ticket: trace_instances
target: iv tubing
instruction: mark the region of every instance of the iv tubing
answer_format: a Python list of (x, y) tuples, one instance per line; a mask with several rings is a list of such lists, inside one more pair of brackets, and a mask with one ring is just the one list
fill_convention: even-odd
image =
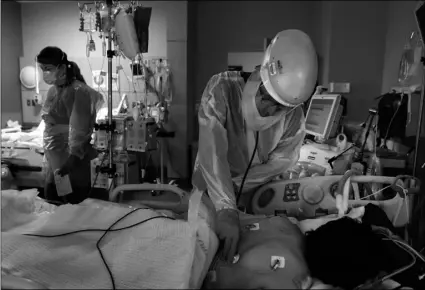
[(419, 152), (419, 148), (422, 130), (422, 126), (424, 110), (424, 98), (425, 78), (425, 70), (423, 67), (422, 70), (422, 84), (420, 102), (419, 109), (419, 113), (417, 127), (415, 145), (414, 161), (413, 168), (413, 174), (411, 174), (415, 177), (417, 177), (417, 172)]

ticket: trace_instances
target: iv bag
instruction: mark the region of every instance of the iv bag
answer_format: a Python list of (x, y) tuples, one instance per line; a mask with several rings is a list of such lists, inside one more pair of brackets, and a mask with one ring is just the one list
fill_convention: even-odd
[(83, 12), (82, 18), (83, 16), (84, 20), (84, 32), (95, 32), (96, 30), (96, 19), (94, 14), (89, 12)]
[(415, 32), (413, 32), (410, 37), (408, 42), (405, 44), (402, 55), (399, 67), (398, 80), (399, 84), (403, 86), (407, 86), (412, 77), (416, 75), (417, 69), (420, 63), (421, 58), (422, 54), (422, 46), (420, 45), (420, 41), (417, 36)]
[(139, 52), (139, 46), (135, 27), (132, 15), (128, 14), (123, 11), (118, 13), (115, 19), (115, 27), (116, 31), (117, 43), (125, 56), (130, 59), (133, 60)]
[(109, 31), (114, 24), (112, 19), (110, 18), (107, 10), (105, 9), (100, 11), (99, 12), (101, 19), (101, 30), (102, 32), (106, 32)]
[(162, 88), (162, 95), (164, 99), (164, 101), (168, 103), (169, 104), (171, 103), (173, 96), (172, 85), (172, 81), (171, 70), (170, 65), (168, 60), (163, 60), (163, 69), (165, 70), (164, 75), (163, 83)]

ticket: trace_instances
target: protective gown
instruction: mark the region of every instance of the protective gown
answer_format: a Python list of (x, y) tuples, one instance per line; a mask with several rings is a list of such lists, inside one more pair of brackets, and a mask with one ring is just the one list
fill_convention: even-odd
[[(298, 161), (300, 148), (305, 137), (304, 116), (302, 107), (284, 107), (273, 116), (267, 117), (261, 117), (255, 105), (255, 99), (243, 99), (243, 91), (245, 82), (240, 72), (224, 72), (213, 76), (208, 83), (203, 93), (198, 114), (199, 124), (199, 146), (192, 181), (195, 190), (206, 191), (217, 211), (224, 209), (237, 209), (235, 193), (236, 195), (255, 146), (255, 134), (254, 130), (259, 132), (257, 150), (243, 187), (243, 194), (269, 181), (293, 166)], [(256, 74), (251, 77), (257, 84), (261, 83), (260, 75)]]
[[(100, 108), (104, 101), (102, 95), (85, 84), (75, 79), (71, 84), (64, 86), (52, 86), (48, 91), (46, 100), (43, 107), (41, 116), (45, 123), (45, 130), (43, 136), (43, 143), (47, 164), (47, 175), (46, 186), (48, 191), (54, 190), (53, 172), (63, 166), (67, 160), (70, 154), (75, 155), (78, 159), (78, 168), (74, 168), (70, 174), (71, 184), (73, 188), (73, 193), (80, 191), (87, 191), (90, 186), (90, 160), (95, 157), (95, 152), (90, 143), (95, 121), (96, 113)], [(47, 192), (46, 195), (52, 194)]]

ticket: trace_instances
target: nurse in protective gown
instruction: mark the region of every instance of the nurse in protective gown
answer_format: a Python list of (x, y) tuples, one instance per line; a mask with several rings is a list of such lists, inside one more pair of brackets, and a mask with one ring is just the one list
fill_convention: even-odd
[[(45, 47), (38, 55), (36, 59), (43, 73), (43, 79), (47, 84), (52, 85), (48, 91), (42, 110), (41, 118), (45, 123), (45, 128), (43, 136), (43, 144), (46, 162), (46, 178), (44, 192), (46, 200), (70, 203), (79, 203), (88, 197), (91, 187), (90, 161), (95, 158), (97, 154), (90, 143), (95, 121), (96, 113), (104, 103), (103, 96), (87, 85), (76, 63), (68, 61), (67, 54), (57, 47)], [(54, 177), (55, 171), (60, 176), (69, 175), (72, 189), (72, 193), (62, 196), (58, 196)]]

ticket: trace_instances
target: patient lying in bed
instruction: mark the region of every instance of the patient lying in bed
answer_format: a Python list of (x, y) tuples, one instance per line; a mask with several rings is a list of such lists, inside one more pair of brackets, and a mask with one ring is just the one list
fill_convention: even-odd
[[(317, 219), (305, 220), (300, 222), (295, 219), (277, 216), (273, 217), (255, 216), (240, 214), (242, 232), (239, 247), (239, 254), (235, 257), (234, 264), (228, 264), (218, 258), (213, 265), (205, 283), (206, 288), (211, 289), (333, 289), (333, 287), (322, 283), (310, 277), (308, 267), (304, 259), (303, 248), (304, 241), (303, 234), (316, 229), (328, 222), (338, 219), (335, 215)], [(350, 212), (350, 217), (356, 219), (361, 218), (365, 208), (359, 208)]]
[[(205, 287), (209, 289), (297, 289), (336, 289), (334, 287), (323, 283), (311, 277), (308, 260), (304, 258), (304, 234), (316, 230), (327, 223), (340, 219), (334, 215), (316, 219), (300, 221), (277, 216), (272, 217), (256, 216), (241, 214), (240, 220), (242, 228), (241, 241), (239, 247), (239, 254), (235, 257), (234, 262), (229, 264), (224, 262), (217, 256), (211, 265), (210, 271), (205, 282)], [(21, 232), (32, 218), (28, 216), (26, 221), (18, 217), (18, 213), (24, 211), (29, 215), (45, 211), (50, 212), (55, 211), (56, 207), (46, 209), (28, 202), (35, 195), (27, 192), (20, 195), (21, 202), (10, 197), (17, 194), (5, 192), (2, 196), (2, 231), (20, 227)], [(55, 232), (67, 232), (66, 228), (80, 226), (67, 224), (62, 224), (56, 219), (51, 223), (56, 225), (50, 228)], [(352, 210), (347, 216), (353, 220), (358, 220), (362, 218), (365, 211), (364, 206)], [(82, 243), (77, 241), (90, 236), (74, 236), (66, 241), (72, 247)], [(109, 286), (102, 266), (95, 274), (101, 275), (103, 279), (102, 286)], [(2, 266), (2, 273), (8, 272), (7, 266), (7, 258)], [(11, 253), (2, 245), (3, 255)], [(93, 257), (98, 257), (96, 252), (91, 249)], [(72, 262), (76, 259), (67, 256)], [(105, 222), (106, 226), (110, 224), (110, 220)], [(49, 239), (40, 241), (48, 243)], [(79, 214), (75, 219), (81, 219)], [(136, 255), (127, 252), (126, 255)], [(125, 236), (131, 235), (129, 231)], [(110, 219), (115, 220), (116, 216)], [(13, 247), (9, 242), (9, 247)], [(114, 256), (118, 257), (118, 252)], [(64, 208), (63, 212), (68, 211)]]
[[(210, 289), (343, 289), (331, 285), (327, 285), (315, 277), (310, 266), (315, 266), (314, 270), (320, 274), (327, 271), (319, 268), (327, 266), (326, 256), (334, 258), (340, 254), (328, 252), (333, 248), (339, 248), (332, 244), (337, 233), (323, 238), (320, 242), (329, 243), (326, 252), (320, 254), (320, 259), (311, 264), (311, 252), (306, 253), (306, 245), (311, 251), (312, 247), (309, 241), (310, 233), (318, 233), (322, 227), (333, 222), (337, 222), (349, 219), (357, 224), (361, 222), (365, 212), (365, 206), (352, 209), (347, 215), (340, 217), (334, 215), (326, 216), (321, 218), (298, 221), (296, 219), (276, 216), (272, 217), (241, 215), (240, 219), (242, 231), (239, 246), (239, 253), (235, 258), (232, 265), (218, 258), (213, 264), (205, 282), (205, 288)], [(353, 282), (356, 286), (365, 282), (356, 278), (345, 282), (346, 286)], [(341, 275), (347, 273), (347, 267), (343, 263), (334, 267), (341, 270)], [(381, 283), (377, 289), (393, 289), (394, 283), (387, 285)], [(327, 281), (339, 281), (334, 278), (336, 269), (332, 269), (332, 273), (327, 273), (331, 276)], [(377, 263), (370, 266), (373, 278)], [(318, 242), (317, 235), (311, 235), (314, 239)], [(363, 276), (359, 275), (361, 280), (366, 274), (361, 271)], [(315, 251), (320, 251), (316, 245)], [(368, 264), (367, 259), (362, 262)], [(352, 288), (343, 288), (349, 290)]]

